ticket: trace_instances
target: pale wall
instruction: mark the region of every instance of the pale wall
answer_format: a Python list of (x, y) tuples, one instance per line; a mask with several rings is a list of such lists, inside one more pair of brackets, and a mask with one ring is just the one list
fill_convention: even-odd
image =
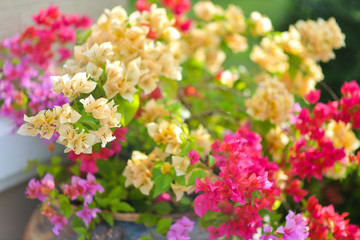
[[(117, 5), (121, 5), (125, 7), (126, 0), (57, 0), (51, 1), (47, 0), (0, 0), (0, 40), (14, 35), (22, 31), (24, 27), (32, 24), (32, 20), (31, 16), (36, 13), (42, 8), (47, 8), (52, 1), (55, 6), (59, 7), (61, 12), (70, 13), (86, 14), (91, 17), (94, 21), (99, 17), (105, 8), (111, 8)], [(9, 119), (0, 118), (0, 192), (25, 180), (34, 175), (34, 171), (24, 174), (23, 170), (26, 166), (27, 160), (39, 157), (42, 162), (49, 160), (51, 155), (47, 150), (47, 146), (42, 144), (40, 138), (18, 136), (10, 133)], [(57, 145), (57, 152), (60, 153), (64, 150)]]

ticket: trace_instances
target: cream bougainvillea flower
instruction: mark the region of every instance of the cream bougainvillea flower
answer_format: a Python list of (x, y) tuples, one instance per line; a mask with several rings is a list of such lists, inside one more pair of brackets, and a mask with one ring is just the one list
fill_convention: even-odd
[(245, 102), (247, 113), (255, 119), (259, 120), (263, 120), (270, 119), (270, 121), (274, 123), (279, 124), (283, 122), (288, 119), (289, 115), (294, 103), (294, 98), (287, 90), (283, 83), (282, 83), (276, 78), (270, 78), (259, 84), (259, 85), (255, 93), (251, 98), (246, 100)]
[(172, 156), (172, 166), (174, 167), (177, 176), (185, 175), (190, 164), (190, 160), (186, 157)]
[(126, 186), (127, 187), (131, 185), (133, 185), (140, 190), (143, 194), (148, 195), (149, 195), (151, 189), (152, 189), (154, 182), (151, 180), (152, 176), (152, 172), (151, 174), (153, 163), (148, 158), (148, 156), (142, 153), (137, 151), (133, 151), (131, 160), (128, 160), (127, 165), (124, 170), (122, 175), (126, 177), (125, 187)]
[(146, 123), (155, 122), (159, 119), (161, 119), (167, 116), (170, 116), (170, 111), (166, 109), (164, 104), (157, 104), (155, 100), (153, 99), (152, 99), (148, 101), (142, 109), (141, 113), (141, 117), (144, 121)]
[(327, 136), (331, 139), (333, 143), (336, 148), (340, 148), (344, 147), (345, 151), (348, 153), (354, 152), (360, 145), (360, 143), (355, 134), (351, 129), (351, 125), (349, 123), (347, 124), (341, 121), (337, 122), (333, 120), (327, 125), (326, 136)]
[(167, 153), (174, 154), (178, 153), (180, 149), (180, 145), (182, 144), (181, 136), (183, 136), (183, 132), (180, 127), (173, 123), (171, 123), (165, 120), (164, 120), (159, 123), (160, 124), (153, 122), (146, 125), (148, 132), (148, 133), (154, 140), (157, 144), (162, 144), (166, 145), (165, 152)]

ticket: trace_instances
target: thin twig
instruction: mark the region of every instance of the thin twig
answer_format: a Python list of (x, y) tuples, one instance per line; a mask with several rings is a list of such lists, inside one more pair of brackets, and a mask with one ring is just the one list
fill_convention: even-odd
[(323, 88), (329, 93), (334, 100), (339, 101), (339, 98), (335, 93), (326, 83), (327, 82), (321, 81), (320, 83)]

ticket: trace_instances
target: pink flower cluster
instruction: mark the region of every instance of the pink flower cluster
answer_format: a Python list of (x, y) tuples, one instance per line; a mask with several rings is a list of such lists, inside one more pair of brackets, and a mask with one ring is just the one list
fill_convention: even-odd
[(90, 209), (88, 205), (92, 203), (94, 195), (98, 192), (103, 194), (104, 189), (101, 185), (96, 182), (96, 178), (92, 174), (88, 173), (86, 180), (76, 176), (73, 176), (71, 180), (71, 185), (64, 185), (64, 191), (65, 195), (69, 196), (71, 200), (74, 200), (81, 196), (84, 200), (83, 209), (77, 212), (76, 215), (83, 220), (86, 226), (89, 225), (93, 218), (95, 218), (97, 213), (102, 212), (97, 208)]
[[(23, 123), (23, 114), (33, 115), (41, 110), (52, 108), (57, 105), (62, 105), (67, 102), (66, 98), (51, 91), (52, 85), (50, 78), (56, 62), (61, 63), (71, 55), (69, 43), (75, 43), (75, 30), (88, 28), (91, 24), (91, 20), (87, 16), (67, 15), (61, 14), (58, 8), (51, 5), (47, 10), (40, 10), (40, 12), (32, 18), (36, 22), (34, 26), (27, 27), (23, 33), (4, 40), (0, 45), (0, 56), (3, 61), (0, 65), (0, 72), (2, 72), (2, 77), (0, 77), (0, 101), (2, 101), (0, 109), (0, 115), (8, 117), (12, 119), (18, 127)], [(59, 55), (58, 59), (56, 60), (57, 55)]]
[(110, 148), (101, 148), (98, 152), (94, 151), (90, 154), (88, 154), (82, 153), (78, 155), (73, 151), (72, 151), (68, 154), (68, 158), (74, 161), (80, 159), (80, 169), (82, 172), (86, 172), (94, 174), (98, 171), (98, 167), (96, 165), (97, 160), (108, 160), (108, 158), (114, 155), (116, 155), (120, 153), (122, 148), (121, 143), (121, 142), (125, 142), (125, 136), (127, 132), (128, 128), (118, 128), (113, 132), (113, 136), (117, 138), (110, 143)]
[(348, 218), (346, 221), (345, 219), (348, 215), (348, 213), (344, 213), (340, 215), (336, 213), (333, 206), (331, 205), (323, 207), (318, 202), (315, 196), (311, 196), (308, 200), (307, 205), (307, 211), (309, 212), (308, 221), (309, 231), (309, 235), (310, 239), (327, 239), (329, 232), (333, 235), (333, 239), (342, 240), (356, 240), (360, 239), (360, 229), (356, 225), (350, 224)]
[(49, 206), (49, 204), (45, 204), (42, 212), (41, 213), (49, 219), (49, 220), (54, 226), (52, 229), (52, 230), (55, 235), (59, 235), (59, 230), (63, 229), (63, 225), (67, 225), (68, 224), (68, 220), (63, 216)]
[[(301, 215), (303, 214), (296, 214), (290, 210), (287, 216), (286, 217), (286, 221), (285, 226), (281, 226), (276, 230), (276, 234), (282, 234), (282, 237), (280, 239), (284, 240), (306, 240), (309, 235), (309, 233), (307, 229), (307, 224), (306, 219)], [(279, 239), (278, 237), (271, 234), (271, 226), (267, 226), (263, 229), (265, 234), (261, 236), (260, 236), (259, 240), (279, 240)]]
[(343, 95), (340, 101), (340, 119), (346, 123), (351, 121), (353, 128), (358, 129), (360, 129), (360, 87), (356, 81), (352, 81), (350, 82), (345, 82), (342, 87), (341, 90), (342, 95)]
[(209, 239), (213, 239), (224, 236), (228, 238), (231, 236), (239, 236), (246, 239), (250, 239), (257, 229), (262, 226), (262, 219), (258, 213), (259, 209), (266, 209), (270, 211), (272, 206), (275, 201), (275, 196), (279, 196), (279, 190), (274, 184), (274, 174), (278, 167), (275, 163), (269, 162), (268, 159), (262, 156), (261, 137), (243, 126), (234, 134), (229, 134), (225, 136), (223, 142), (217, 140), (213, 145), (213, 154), (216, 161), (216, 165), (220, 170), (219, 179), (213, 182), (207, 180), (204, 182), (198, 179), (196, 181), (196, 192), (203, 192), (196, 197), (194, 204), (194, 209), (196, 214), (201, 217), (208, 211), (220, 212), (229, 216), (228, 220), (218, 227), (211, 226), (207, 229), (210, 233)]
[(71, 183), (71, 185), (64, 184), (64, 193), (68, 196), (69, 196), (71, 200), (75, 200), (76, 199), (80, 196), (84, 198), (84, 204), (89, 204), (91, 203), (96, 192), (103, 193), (104, 191), (103, 187), (100, 184), (96, 183), (96, 179), (92, 174), (88, 173), (87, 175), (87, 179), (86, 180), (76, 176), (72, 176)]
[(333, 167), (335, 162), (340, 162), (345, 161), (346, 154), (343, 148), (337, 149), (329, 138), (325, 134), (324, 124), (330, 122), (330, 120), (341, 121), (348, 123), (350, 122), (355, 129), (360, 128), (360, 87), (355, 80), (344, 84), (341, 89), (343, 97), (338, 101), (332, 101), (326, 104), (317, 102), (320, 96), (320, 91), (311, 92), (305, 97), (310, 103), (316, 103), (313, 109), (311, 114), (307, 108), (302, 108), (296, 119), (295, 126), (301, 133), (301, 138), (295, 142), (294, 146), (290, 150), (291, 173), (300, 176), (303, 180), (305, 177), (309, 180), (313, 177), (321, 179), (325, 170)]
[[(26, 189), (25, 193), (27, 197), (33, 199), (37, 199), (43, 202), (50, 199), (50, 193), (52, 189), (55, 189), (55, 184), (53, 176), (48, 173), (39, 181), (32, 179), (30, 180)], [(59, 230), (61, 230), (64, 225), (68, 223), (67, 219), (49, 206), (49, 203), (46, 203), (41, 214), (45, 215), (54, 226), (52, 230), (54, 234), (59, 235)]]
[(43, 202), (45, 201), (48, 196), (49, 198), (50, 191), (55, 188), (55, 184), (53, 176), (48, 173), (39, 181), (35, 179), (34, 178), (29, 181), (28, 186), (26, 189), (25, 194), (28, 198), (33, 199), (37, 199)]
[(193, 230), (194, 222), (185, 216), (184, 216), (180, 219), (170, 227), (170, 229), (167, 234), (167, 239), (170, 240), (188, 240), (191, 238), (188, 236), (188, 232), (189, 233)]

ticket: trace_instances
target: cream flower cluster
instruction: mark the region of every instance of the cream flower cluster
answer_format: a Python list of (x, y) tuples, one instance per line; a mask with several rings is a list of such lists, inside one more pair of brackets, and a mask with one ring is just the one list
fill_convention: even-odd
[(146, 123), (155, 122), (160, 119), (162, 119), (165, 117), (170, 116), (170, 111), (166, 109), (164, 104), (157, 104), (155, 100), (153, 99), (152, 99), (148, 101), (141, 110), (141, 117), (144, 121)]
[(158, 144), (162, 144), (166, 146), (165, 151), (166, 153), (175, 154), (179, 153), (180, 151), (180, 147), (183, 142), (183, 140), (184, 134), (182, 129), (176, 124), (166, 120), (163, 120), (159, 123), (153, 122), (149, 123), (146, 125), (148, 132), (149, 136), (153, 138), (157, 145)]
[[(129, 16), (122, 7), (116, 7), (111, 10), (105, 10), (105, 12), (92, 27), (92, 33), (85, 43), (74, 48), (74, 58), (67, 61), (63, 67), (62, 75), (51, 77), (54, 91), (65, 96), (75, 103), (62, 107), (67, 111), (77, 116), (77, 119), (72, 118), (70, 122), (54, 121), (60, 113), (58, 108), (41, 112), (33, 118), (25, 117), (26, 124), (19, 130), (20, 134), (35, 136), (40, 132), (40, 136), (49, 139), (55, 131), (60, 135), (57, 141), (66, 146), (65, 152), (72, 150), (77, 154), (84, 153), (91, 153), (93, 144), (101, 142), (101, 146), (105, 147), (107, 143), (115, 139), (111, 129), (120, 127), (121, 114), (119, 108), (116, 104), (121, 103), (121, 98), (132, 102), (139, 88), (146, 93), (153, 91), (157, 86), (160, 76), (176, 80), (181, 80), (181, 71), (180, 62), (176, 57), (170, 43), (180, 38), (180, 34), (174, 26), (175, 20), (169, 20), (165, 9), (158, 8), (154, 4), (148, 12), (135, 12)], [(82, 117), (87, 118), (84, 124), (76, 122)], [(178, 147), (173, 140), (168, 146)], [(87, 124), (93, 125), (88, 130)]]
[(281, 160), (282, 155), (284, 150), (284, 147), (288, 144), (289, 140), (289, 138), (281, 128), (278, 125), (274, 128), (273, 128), (266, 134), (265, 139), (267, 143), (267, 147), (274, 160), (277, 161)]
[(327, 127), (326, 136), (330, 138), (336, 148), (344, 148), (345, 152), (348, 153), (354, 152), (360, 145), (360, 143), (355, 134), (351, 129), (351, 125), (349, 123), (347, 124), (341, 121), (337, 122), (333, 120), (327, 125)]
[(83, 153), (91, 153), (92, 149), (92, 146), (96, 140), (96, 135), (83, 132), (84, 130), (80, 131), (77, 127), (76, 130), (73, 125), (75, 123), (81, 118), (80, 114), (71, 108), (69, 104), (66, 104), (61, 107), (57, 106), (51, 110), (46, 110), (40, 111), (37, 115), (30, 117), (24, 116), (24, 120), (26, 123), (22, 125), (18, 131), (18, 134), (22, 135), (35, 136), (39, 134), (41, 138), (49, 139), (53, 137), (53, 136), (56, 131), (59, 135), (57, 142), (66, 146), (65, 152), (73, 151), (77, 154)]
[(327, 21), (320, 19), (316, 22), (311, 20), (297, 22), (294, 26), (290, 26), (289, 30), (278, 35), (273, 35), (263, 38), (259, 46), (254, 46), (250, 56), (253, 61), (270, 74), (279, 76), (279, 80), (283, 82), (289, 91), (302, 97), (315, 88), (316, 83), (324, 79), (321, 68), (317, 61), (327, 61), (334, 57), (333, 49), (337, 49), (344, 46), (344, 35), (341, 31), (335, 20), (332, 18)]
[(194, 6), (194, 11), (197, 18), (203, 21), (203, 22), (191, 29), (184, 37), (183, 45), (187, 51), (187, 55), (192, 57), (205, 63), (210, 72), (217, 72), (226, 58), (225, 54), (220, 48), (221, 43), (225, 42), (230, 49), (235, 53), (246, 51), (248, 47), (247, 39), (244, 35), (251, 34), (258, 36), (263, 35), (272, 30), (271, 20), (257, 12), (252, 13), (248, 23), (241, 9), (234, 5), (229, 5), (225, 10), (220, 6), (214, 4), (210, 1), (199, 1)]
[(148, 195), (153, 186), (154, 182), (152, 180), (152, 170), (154, 163), (147, 155), (137, 151), (133, 151), (131, 159), (128, 160), (127, 165), (123, 172), (123, 174), (126, 178), (125, 186), (127, 187), (133, 185), (140, 190), (143, 194)]
[(246, 100), (245, 102), (247, 113), (252, 117), (257, 120), (265, 120), (270, 119), (271, 123), (279, 124), (283, 122), (288, 119), (289, 115), (294, 103), (294, 98), (287, 90), (283, 83), (279, 81), (276, 77), (271, 78), (269, 77), (264, 81), (260, 83), (255, 93), (251, 98)]
[(330, 60), (335, 58), (335, 53), (334, 55), (333, 49), (338, 49), (345, 46), (345, 36), (342, 32), (335, 19), (330, 17), (326, 22), (324, 19), (319, 18), (316, 22), (311, 20), (305, 21), (301, 20), (296, 23), (296, 29), (301, 33), (303, 43), (306, 48), (309, 55), (316, 60), (327, 62)]

